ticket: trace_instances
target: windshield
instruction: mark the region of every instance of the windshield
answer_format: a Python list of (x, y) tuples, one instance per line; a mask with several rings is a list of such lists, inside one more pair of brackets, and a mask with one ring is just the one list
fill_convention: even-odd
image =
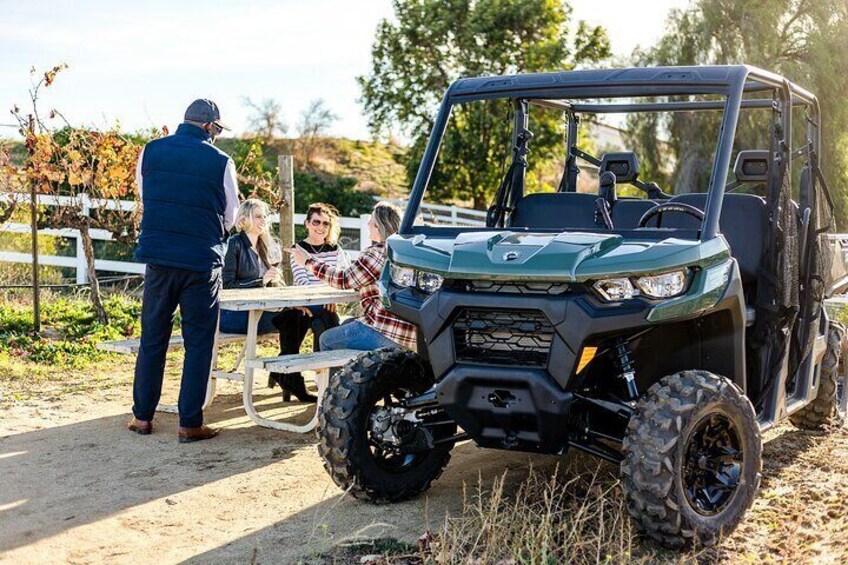
[[(538, 99), (488, 99), (454, 104), (415, 221), (415, 226), (566, 231), (649, 231), (642, 237), (667, 237), (670, 229), (682, 230), (676, 237), (697, 237), (704, 216), (726, 100), (721, 94), (564, 100)], [(768, 150), (770, 111), (771, 99), (760, 93), (746, 100), (733, 145), (732, 164), (741, 151)], [(676, 206), (643, 222), (646, 213), (658, 205), (681, 201), (689, 206), (681, 211)], [(735, 188), (739, 192), (762, 193), (764, 182), (751, 182)], [(728, 179), (735, 178), (729, 166)]]

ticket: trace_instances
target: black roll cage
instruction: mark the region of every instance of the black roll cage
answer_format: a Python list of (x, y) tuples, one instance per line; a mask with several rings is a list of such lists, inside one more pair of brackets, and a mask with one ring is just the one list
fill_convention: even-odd
[[(453, 107), (466, 102), (500, 99), (512, 99), (515, 108), (513, 141), (514, 159), (523, 159), (520, 149), (521, 131), (527, 129), (527, 103), (563, 110), (568, 118), (566, 140), (568, 157), (560, 190), (576, 186), (577, 167), (573, 157), (577, 136), (577, 113), (679, 112), (684, 111), (723, 111), (700, 235), (701, 242), (713, 239), (717, 234), (738, 119), (742, 109), (772, 109), (780, 121), (782, 133), (775, 157), (787, 160), (787, 176), (793, 152), (791, 145), (792, 118), (789, 106), (806, 106), (808, 111), (806, 122), (806, 145), (798, 149), (808, 155), (814, 163), (820, 153), (821, 139), (819, 102), (812, 93), (776, 74), (748, 65), (730, 66), (659, 67), (574, 71), (461, 79), (454, 82), (445, 93), (414, 181), (407, 208), (399, 231), (401, 235), (421, 232), (413, 225), (435, 165), (438, 153)], [(570, 101), (588, 98), (629, 98), (711, 94), (725, 97), (724, 101), (703, 100), (695, 101), (640, 102), (631, 104), (575, 103)], [(521, 181), (519, 191), (510, 200), (510, 206), (520, 197), (526, 160), (513, 170), (511, 182)], [(745, 99), (745, 95), (771, 92), (773, 97)]]

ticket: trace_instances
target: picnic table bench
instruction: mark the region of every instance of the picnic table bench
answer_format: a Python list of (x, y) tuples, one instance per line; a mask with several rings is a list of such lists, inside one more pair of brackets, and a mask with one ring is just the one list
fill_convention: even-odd
[[(257, 356), (258, 326), (261, 314), (266, 311), (278, 311), (293, 307), (357, 302), (359, 293), (334, 289), (325, 285), (223, 290), (221, 294), (221, 310), (248, 311), (248, 325), (246, 334), (216, 334), (212, 366), (204, 404), (204, 410), (214, 399), (217, 379), (243, 382), (243, 406), (250, 419), (261, 426), (284, 431), (303, 433), (312, 430), (317, 424), (319, 405), (309, 423), (301, 425), (275, 421), (261, 416), (254, 407), (253, 388), (256, 370), (288, 373), (312, 370), (320, 399), (328, 383), (330, 369), (342, 366), (363, 352), (356, 350), (344, 350), (322, 351), (309, 354), (295, 354), (262, 358)], [(218, 348), (220, 344), (244, 341), (244, 345), (232, 370), (222, 370), (218, 365)], [(139, 339), (102, 342), (98, 347), (103, 350), (127, 354), (137, 354), (140, 344)], [(169, 343), (169, 350), (183, 347), (182, 336), (173, 336)], [(177, 413), (176, 406), (160, 404), (156, 410)]]

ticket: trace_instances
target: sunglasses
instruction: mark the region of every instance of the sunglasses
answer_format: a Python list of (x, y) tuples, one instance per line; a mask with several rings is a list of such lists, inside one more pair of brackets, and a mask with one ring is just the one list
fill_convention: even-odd
[(316, 219), (311, 219), (310, 222), (312, 226), (317, 227), (322, 226), (326, 228), (329, 228), (331, 224), (329, 221), (323, 221)]

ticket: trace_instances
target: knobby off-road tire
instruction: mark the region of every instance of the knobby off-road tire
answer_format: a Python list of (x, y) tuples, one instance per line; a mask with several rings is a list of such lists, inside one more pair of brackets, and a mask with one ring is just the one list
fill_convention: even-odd
[(839, 365), (845, 349), (846, 328), (842, 325), (837, 323), (831, 323), (828, 332), (827, 348), (820, 369), (820, 382), (816, 398), (802, 409), (795, 413), (790, 418), (791, 422), (800, 429), (819, 430), (829, 426), (839, 426), (844, 423), (845, 415), (840, 409), (840, 401), (838, 394)]
[[(726, 379), (705, 371), (689, 370), (668, 376), (652, 386), (641, 398), (629, 423), (623, 447), (625, 457), (621, 465), (622, 483), (629, 511), (639, 530), (665, 546), (677, 548), (688, 545), (711, 545), (736, 527), (754, 500), (760, 481), (762, 444), (753, 406), (737, 386)], [(693, 487), (720, 478), (736, 487), (728, 491), (721, 485), (708, 491)], [(708, 494), (722, 494), (715, 506), (703, 498)], [(706, 468), (721, 469), (721, 473), (707, 474)], [(698, 447), (706, 442), (710, 447), (703, 451)]]
[[(319, 454), (324, 458), (324, 467), (337, 485), (357, 498), (379, 503), (405, 500), (426, 491), (434, 480), (440, 476), (449, 460), (452, 443), (440, 445), (423, 453), (415, 454), (410, 464), (397, 469), (390, 468), (376, 453), (368, 438), (371, 413), (377, 404), (389, 395), (400, 398), (408, 394), (415, 396), (427, 391), (433, 383), (432, 373), (428, 364), (416, 353), (395, 349), (379, 349), (359, 356), (334, 375), (322, 399), (322, 409), (317, 430)], [(455, 434), (455, 426), (439, 426), (441, 437)]]

